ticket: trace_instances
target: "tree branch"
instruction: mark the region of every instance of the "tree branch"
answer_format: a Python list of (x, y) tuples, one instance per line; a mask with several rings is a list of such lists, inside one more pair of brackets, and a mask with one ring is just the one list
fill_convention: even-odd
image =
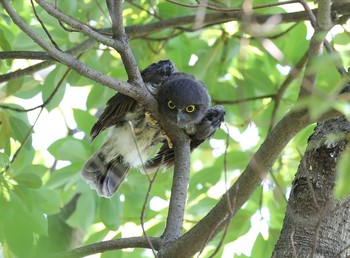
[(120, 38), (125, 34), (125, 30), (123, 26), (123, 18), (122, 13), (121, 2), (120, 1), (110, 0), (106, 0), (106, 2), (111, 19), (112, 23), (112, 30), (113, 38)]
[[(253, 193), (267, 175), (272, 166), (289, 141), (301, 130), (315, 121), (311, 121), (307, 111), (303, 110), (292, 111), (285, 115), (269, 134), (258, 150), (254, 155), (246, 168), (231, 188), (225, 193), (221, 199), (209, 213), (190, 230), (179, 239), (171, 243), (160, 250), (161, 257), (173, 258), (180, 257), (185, 258), (190, 257), (203, 248), (215, 235), (221, 231)], [(343, 115), (336, 111), (332, 110), (323, 115), (319, 121), (323, 121)]]
[(73, 18), (68, 16), (61, 12), (52, 5), (44, 0), (35, 0), (47, 13), (59, 20), (69, 25), (73, 28), (81, 32), (87, 36), (92, 38), (106, 45), (118, 50), (118, 51), (123, 49), (123, 43), (115, 39), (112, 39), (92, 29), (86, 25), (78, 21)]
[(163, 240), (164, 241), (162, 245), (167, 244), (181, 237), (182, 233), (182, 229), (184, 217), (185, 208), (187, 197), (187, 190), (189, 181), (190, 163), (190, 142), (188, 137), (182, 132), (183, 136), (181, 137), (173, 138), (175, 156), (175, 160), (173, 180), (171, 192), (171, 196), (170, 200), (168, 213), (165, 230), (162, 236)]
[[(47, 56), (50, 56), (49, 60), (28, 67), (24, 69), (20, 69), (6, 74), (0, 75), (0, 83), (3, 82), (10, 81), (10, 80), (19, 78), (23, 76), (32, 74), (43, 69), (55, 64), (56, 60), (46, 53)], [(95, 46), (97, 42), (93, 39), (90, 38), (72, 48), (65, 52), (72, 54), (70, 55), (78, 55), (90, 49), (94, 46)], [(11, 53), (16, 51), (9, 51), (9, 52), (0, 52), (0, 56), (3, 53), (4, 53), (4, 56), (9, 55), (9, 56), (13, 55)], [(32, 55), (29, 52), (28, 55)]]
[[(184, 16), (143, 25), (125, 26), (126, 33), (131, 39), (145, 36), (169, 28), (175, 28), (186, 25), (192, 24), (196, 16)], [(18, 78), (22, 76), (30, 74), (54, 64), (54, 61), (47, 61), (27, 68), (3, 75), (0, 75), (0, 83), (3, 82), (8, 81), (13, 78)], [(221, 13), (207, 14), (204, 21), (206, 24), (205, 26), (222, 23), (229, 21), (241, 21), (241, 15), (238, 11), (230, 16)], [(348, 16), (350, 12), (350, 3), (334, 3), (332, 6), (332, 12), (336, 12), (339, 17), (339, 22), (343, 23), (346, 22)], [(299, 12), (278, 14), (281, 18), (280, 23), (296, 22), (308, 19), (308, 15), (303, 11)], [(252, 15), (256, 22), (262, 23), (268, 20), (272, 15)], [(87, 42), (89, 46), (85, 50), (81, 50), (78, 54), (96, 45), (96, 41), (90, 38), (76, 47), (79, 48)], [(112, 29), (100, 29), (100, 33), (111, 33)], [(341, 74), (345, 74), (344, 69), (338, 65), (336, 66)], [(332, 48), (326, 44), (326, 47), (329, 52), (332, 52)], [(317, 8), (311, 12), (313, 13), (317, 13)], [(74, 55), (72, 51), (66, 51), (70, 53)], [(346, 19), (340, 19), (344, 16)], [(92, 45), (91, 42), (95, 42)]]
[(306, 13), (309, 15), (310, 21), (313, 26), (315, 30), (310, 42), (310, 46), (308, 50), (308, 62), (307, 60), (304, 76), (302, 81), (300, 90), (299, 94), (299, 98), (311, 95), (314, 90), (316, 82), (316, 73), (312, 67), (316, 57), (321, 56), (322, 54), (324, 41), (326, 36), (328, 32), (332, 27), (331, 22), (331, 6), (330, 0), (319, 0), (319, 8), (317, 14), (317, 20), (314, 15), (309, 8), (308, 3), (304, 0), (299, 0), (305, 9)]
[(148, 241), (150, 241), (155, 249), (158, 250), (161, 243), (161, 239), (159, 238), (150, 237), (147, 239), (144, 237), (130, 237), (132, 238), (113, 239), (115, 240), (104, 241), (82, 247), (76, 249), (58, 253), (45, 255), (45, 258), (72, 258), (88, 256), (89, 255), (109, 251), (116, 250), (126, 248), (151, 248)]
[(288, 75), (283, 82), (279, 88), (274, 98), (274, 106), (272, 111), (270, 124), (269, 127), (269, 132), (271, 131), (275, 124), (276, 119), (276, 115), (280, 104), (280, 102), (287, 88), (292, 82), (299, 75), (307, 60), (307, 51), (303, 56), (298, 62), (290, 71)]
[[(146, 103), (146, 107), (153, 107), (146, 101), (151, 94), (144, 88), (137, 87), (131, 87), (129, 83), (123, 82), (115, 79), (109, 76), (90, 68), (83, 63), (79, 61), (70, 54), (65, 52), (61, 52), (54, 47), (50, 45), (44, 40), (25, 23), (17, 14), (10, 5), (8, 0), (0, 0), (4, 8), (7, 12), (16, 25), (20, 28), (31, 38), (40, 46), (50, 54), (54, 58), (58, 60), (62, 63), (78, 72), (80, 74), (95, 81), (111, 88), (117, 90), (122, 93), (129, 96), (142, 103)], [(151, 98), (150, 102), (154, 103)]]
[[(255, 154), (244, 171), (235, 183), (221, 199), (215, 207), (198, 223), (178, 240), (171, 243), (168, 247), (164, 249), (162, 255), (167, 258), (176, 257), (190, 257), (203, 248), (209, 240), (208, 237), (210, 235), (214, 236), (223, 229), (227, 222), (234, 216), (241, 206), (245, 203), (267, 175), (269, 170), (272, 166), (279, 155), (288, 143), (295, 135), (298, 132), (310, 123), (310, 121), (304, 110), (297, 112), (290, 112), (278, 123)], [(196, 239), (196, 241), (190, 241), (190, 239)], [(231, 200), (229, 204), (227, 200)], [(192, 245), (190, 249), (188, 245)]]
[[(153, 33), (158, 32), (164, 29), (175, 28), (186, 25), (190, 25), (194, 23), (195, 19), (195, 16), (183, 16), (151, 23), (144, 25), (137, 25), (126, 27), (126, 32), (131, 38), (136, 37), (141, 37)], [(252, 14), (251, 18), (255, 22), (260, 24), (264, 23), (270, 19), (272, 15), (277, 15), (281, 18), (276, 25), (285, 23), (296, 22), (304, 21), (309, 19), (309, 16), (303, 10), (298, 12), (287, 13), (269, 14)], [(223, 23), (231, 21), (242, 21), (242, 12), (235, 12), (231, 13), (208, 13), (206, 14), (201, 27), (204, 27), (209, 24), (216, 24)], [(350, 14), (350, 3), (344, 3), (337, 3), (332, 5), (332, 12), (336, 13), (340, 16)], [(313, 9), (311, 13), (315, 14), (317, 13), (317, 9)], [(110, 31), (109, 28), (106, 32)]]
[(120, 49), (115, 48), (119, 53), (123, 62), (125, 68), (128, 75), (129, 82), (135, 83), (137, 85), (143, 85), (143, 81), (136, 61), (129, 45), (128, 35), (127, 37), (123, 24), (122, 7), (122, 0), (106, 0), (110, 15), (111, 15), (113, 35), (113, 38), (117, 39), (122, 44)]
[(22, 59), (41, 60), (52, 60), (52, 57), (45, 52), (31, 51), (3, 51), (5, 52), (0, 52), (0, 59)]

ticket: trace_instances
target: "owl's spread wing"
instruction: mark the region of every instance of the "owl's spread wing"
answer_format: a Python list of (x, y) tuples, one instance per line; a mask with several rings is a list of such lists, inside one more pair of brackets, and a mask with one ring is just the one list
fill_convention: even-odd
[[(116, 93), (112, 98), (107, 101), (106, 107), (93, 127), (90, 133), (92, 140), (101, 132), (107, 128), (117, 124), (124, 121), (124, 117), (126, 113), (134, 111), (137, 105), (136, 101), (130, 97), (120, 93)], [(176, 68), (172, 62), (168, 60), (164, 60), (152, 64), (142, 71), (141, 72), (142, 77), (144, 82), (152, 87), (156, 88), (160, 83), (166, 79), (172, 74), (176, 72)]]
[[(191, 140), (190, 147), (192, 152), (196, 148), (202, 143), (207, 140), (219, 129), (221, 124), (224, 120), (225, 112), (223, 106), (214, 106), (208, 110), (205, 116), (195, 127), (195, 133), (190, 136)], [(164, 143), (158, 152), (155, 157), (147, 161), (144, 167), (146, 173), (154, 172), (158, 170), (163, 166), (168, 168), (174, 165), (175, 158), (174, 149), (169, 148), (168, 144), (165, 140)]]

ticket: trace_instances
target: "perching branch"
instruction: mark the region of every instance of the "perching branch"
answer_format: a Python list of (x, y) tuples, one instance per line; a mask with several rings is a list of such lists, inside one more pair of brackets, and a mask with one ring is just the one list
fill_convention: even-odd
[(175, 162), (174, 169), (173, 182), (171, 191), (171, 195), (168, 214), (166, 223), (166, 227), (162, 237), (165, 245), (170, 243), (175, 240), (181, 237), (182, 233), (182, 228), (184, 217), (185, 207), (187, 199), (187, 190), (189, 182), (190, 162), (190, 142), (188, 136), (182, 135), (185, 137), (177, 137), (174, 141)]
[[(249, 198), (267, 175), (272, 166), (289, 141), (299, 132), (308, 125), (314, 122), (310, 119), (307, 111), (302, 110), (300, 111), (292, 111), (286, 115), (274, 128), (269, 134), (258, 150), (254, 155), (246, 168), (231, 188), (226, 192), (218, 203), (209, 213), (190, 230), (179, 239), (174, 241), (160, 250), (159, 257), (173, 258), (180, 257), (184, 258), (191, 257), (197, 252), (201, 250), (215, 235), (219, 233), (238, 211)], [(324, 121), (331, 118), (339, 117), (342, 113), (332, 110), (323, 115), (319, 121)]]
[[(189, 140), (176, 132), (170, 132), (170, 136), (174, 136), (174, 148), (176, 156), (172, 192), (166, 228), (162, 238), (133, 238), (108, 241), (84, 247), (50, 257), (78, 257), (94, 253), (130, 247), (138, 247), (149, 248), (149, 240), (156, 250), (160, 250), (160, 257), (188, 257), (201, 250), (208, 241), (224, 228), (237, 211), (248, 199), (264, 178), (285, 146), (295, 134), (311, 122), (306, 111), (292, 111), (283, 118), (271, 132), (260, 148), (256, 153), (242, 175), (207, 216), (182, 237), (182, 224), (187, 192), (189, 167)], [(44, 40), (29, 27), (15, 12), (7, 0), (0, 0), (2, 4), (15, 23), (54, 58), (85, 76), (132, 97), (149, 107), (155, 103), (149, 103), (149, 95), (142, 86), (137, 66), (129, 47), (126, 35), (123, 29), (122, 21), (114, 16), (121, 15), (121, 1), (106, 0), (111, 4), (110, 10), (113, 26), (113, 39), (108, 37), (63, 14), (43, 0), (36, 0), (43, 8), (58, 19), (77, 29), (90, 37), (116, 49), (121, 55), (131, 83), (125, 83), (91, 69), (69, 54), (56, 49)], [(213, 18), (220, 17), (214, 22), (223, 22), (232, 20), (232, 16), (226, 14), (214, 15), (207, 14), (204, 24), (213, 24)], [(184, 17), (179, 22), (190, 24), (195, 19)], [(157, 23), (160, 27), (152, 28), (154, 32), (169, 21), (162, 21)], [(260, 22), (267, 17), (261, 15), (257, 17)], [(129, 29), (131, 36), (133, 26)], [(137, 28), (147, 28), (142, 25)], [(145, 32), (139, 30), (140, 35)], [(189, 241), (189, 239), (196, 239), (196, 241)], [(163, 127), (167, 132), (167, 126)], [(240, 18), (239, 13), (236, 17)]]

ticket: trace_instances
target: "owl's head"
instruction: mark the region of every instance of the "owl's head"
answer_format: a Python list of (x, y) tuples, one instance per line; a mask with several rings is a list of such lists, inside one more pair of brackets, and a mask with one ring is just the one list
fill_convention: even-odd
[(206, 88), (203, 83), (197, 80), (193, 76), (183, 73), (174, 73), (165, 81), (161, 85), (156, 98), (158, 102), (160, 112), (168, 118), (172, 122), (181, 128), (186, 128), (200, 122), (208, 110), (210, 105), (210, 97)]

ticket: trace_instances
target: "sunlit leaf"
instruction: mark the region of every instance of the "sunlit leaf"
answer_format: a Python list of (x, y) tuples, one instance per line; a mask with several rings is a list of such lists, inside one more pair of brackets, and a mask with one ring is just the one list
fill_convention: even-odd
[(87, 160), (91, 153), (91, 148), (88, 142), (81, 140), (76, 139), (72, 137), (67, 137), (59, 140), (53, 143), (48, 149), (48, 150), (56, 159), (61, 160), (68, 160), (74, 162), (79, 162)]

